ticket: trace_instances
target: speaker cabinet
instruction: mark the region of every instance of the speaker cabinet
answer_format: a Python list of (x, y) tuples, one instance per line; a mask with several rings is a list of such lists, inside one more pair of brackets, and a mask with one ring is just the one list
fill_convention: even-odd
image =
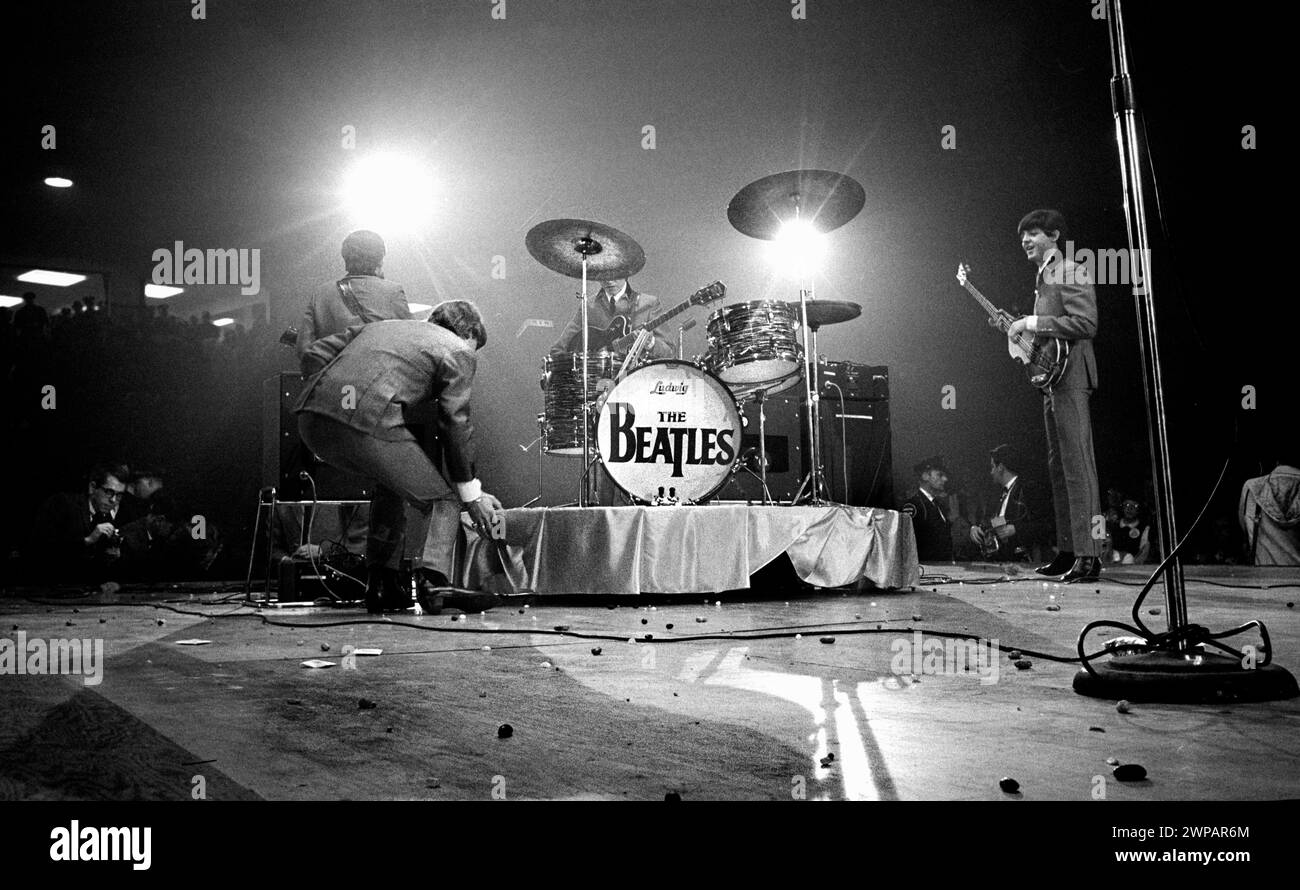
[(297, 416), (292, 413), (292, 407), (301, 393), (305, 381), (301, 374), (281, 373), (263, 381), (263, 487), (276, 487), (279, 500), (313, 500), (312, 485), (299, 477), (300, 471), (307, 471), (315, 482), (315, 500), (369, 500), (373, 488), (369, 481), (338, 470), (320, 461), (302, 442), (298, 432)]
[(820, 404), (822, 463), (824, 478), (830, 497), (833, 501), (850, 505), (894, 508), (889, 402), (885, 400), (841, 400), (835, 395), (821, 398)]
[[(777, 501), (789, 502), (796, 492), (804, 472), (802, 424), (801, 400), (795, 398), (771, 397), (764, 401), (766, 452), (768, 466), (767, 485), (772, 498)], [(762, 484), (759, 477), (759, 416), (757, 403), (749, 402), (744, 405), (740, 453), (740, 469), (719, 491), (715, 497), (724, 500), (744, 500), (761, 503), (763, 498)]]

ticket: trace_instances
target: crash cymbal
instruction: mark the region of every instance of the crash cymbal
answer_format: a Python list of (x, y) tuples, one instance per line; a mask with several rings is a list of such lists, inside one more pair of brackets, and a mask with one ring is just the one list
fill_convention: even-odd
[(782, 225), (797, 218), (808, 222), (820, 233), (832, 231), (853, 219), (865, 204), (865, 192), (860, 184), (847, 175), (823, 170), (795, 170), (769, 176), (747, 185), (734, 196), (728, 207), (728, 218), (734, 228), (746, 235), (766, 240), (775, 239)]
[[(826, 325), (835, 324), (851, 320), (860, 316), (862, 310), (861, 305), (854, 302), (844, 301), (810, 300), (807, 304), (808, 320), (809, 326), (814, 330)], [(800, 303), (793, 301), (789, 301), (797, 317), (800, 317)]]
[(582, 255), (588, 256), (587, 268), (589, 279), (598, 281), (630, 277), (640, 271), (646, 261), (644, 251), (630, 236), (612, 227), (588, 220), (570, 219), (554, 219), (537, 224), (526, 234), (526, 247), (535, 260), (552, 270), (569, 277), (582, 278)]

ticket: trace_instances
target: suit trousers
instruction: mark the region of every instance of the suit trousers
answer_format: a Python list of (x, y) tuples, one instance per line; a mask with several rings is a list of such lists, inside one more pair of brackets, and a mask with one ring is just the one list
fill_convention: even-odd
[(424, 541), (419, 567), (440, 572), (448, 578), (454, 577), (454, 555), (461, 531), (459, 497), (432, 462), (412, 433), (396, 441), (382, 440), (328, 417), (303, 412), (299, 417), (299, 429), (304, 442), (323, 460), (335, 468), (374, 480), (375, 488), (371, 502), (366, 561), (368, 565), (395, 568), (399, 567), (407, 525), (404, 503), (411, 503), (418, 510), (420, 527), (412, 532)]
[[(1048, 449), (1048, 464), (1055, 514), (1058, 550), (1073, 552), (1076, 557), (1100, 556), (1102, 540), (1093, 536), (1094, 517), (1101, 515), (1101, 511), (1089, 407), (1091, 390), (1070, 388), (1056, 390), (1044, 396), (1044, 415)], [(1104, 524), (1101, 529), (1104, 538)]]

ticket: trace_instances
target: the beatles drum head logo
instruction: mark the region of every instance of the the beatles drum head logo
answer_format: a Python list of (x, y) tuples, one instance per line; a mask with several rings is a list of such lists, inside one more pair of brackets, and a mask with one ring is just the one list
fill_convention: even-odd
[(621, 487), (635, 498), (650, 502), (667, 490), (685, 502), (707, 497), (723, 482), (736, 460), (740, 421), (735, 403), (723, 384), (710, 374), (686, 362), (665, 361), (639, 368), (613, 387), (601, 409), (596, 432), (597, 447), (608, 472)]

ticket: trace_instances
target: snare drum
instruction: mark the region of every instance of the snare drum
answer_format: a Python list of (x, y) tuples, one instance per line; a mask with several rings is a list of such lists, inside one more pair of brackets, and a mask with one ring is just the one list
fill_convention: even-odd
[[(582, 430), (583, 412), (581, 363), (581, 353), (562, 353), (544, 358), (541, 385), (544, 392), (544, 412), (538, 416), (540, 435), (544, 438), (543, 451), (550, 454), (581, 457), (583, 453), (583, 437)], [(619, 366), (619, 358), (609, 350), (592, 351), (587, 358), (588, 395), (590, 404), (594, 406), (598, 397), (600, 381), (612, 379)]]
[(733, 396), (719, 378), (691, 363), (677, 360), (658, 360), (639, 367), (614, 386), (599, 413), (595, 442), (606, 470), (618, 486), (636, 500), (676, 499), (684, 504), (708, 499), (726, 480), (738, 456), (742, 422)]
[(709, 349), (704, 358), (705, 366), (728, 384), (765, 384), (788, 380), (785, 389), (796, 380), (803, 363), (803, 348), (797, 336), (798, 322), (798, 307), (784, 301), (750, 301), (723, 307), (710, 314), (706, 329)]

